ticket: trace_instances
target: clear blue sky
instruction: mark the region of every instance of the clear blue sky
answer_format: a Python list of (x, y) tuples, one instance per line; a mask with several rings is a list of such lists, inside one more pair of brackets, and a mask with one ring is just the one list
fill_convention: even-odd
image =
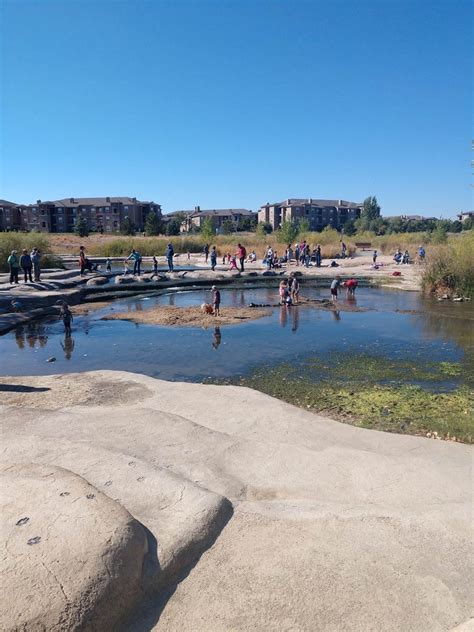
[(2, 0), (2, 150), (0, 198), (24, 202), (73, 196), (130, 195), (161, 203), (165, 212), (186, 208), (256, 207), (290, 197), (342, 198), (357, 201), (376, 193), (386, 215), (409, 212), (448, 217), (472, 207), (471, 171), (472, 103), (472, 12), (470, 2), (461, 0), (264, 1), (258, 0), (133, 1), (44, 1)]

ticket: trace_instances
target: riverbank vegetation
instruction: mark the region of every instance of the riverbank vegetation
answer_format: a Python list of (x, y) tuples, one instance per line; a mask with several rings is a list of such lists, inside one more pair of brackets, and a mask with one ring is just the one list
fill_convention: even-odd
[(474, 298), (474, 231), (470, 231), (430, 250), (425, 269), (422, 276), (422, 285), (425, 291), (436, 293), (438, 295), (459, 296)]
[(27, 249), (29, 254), (34, 247), (37, 247), (42, 254), (41, 264), (42, 268), (55, 267), (63, 267), (52, 252), (50, 236), (43, 233), (33, 233), (6, 232), (0, 234), (0, 271), (8, 271), (8, 267), (7, 260), (12, 250), (17, 250), (20, 257), (22, 249)]
[(296, 365), (288, 363), (277, 367), (264, 367), (250, 376), (231, 382), (250, 387), (308, 410), (324, 413), (341, 421), (362, 427), (393, 432), (427, 436), (470, 443), (474, 442), (474, 400), (472, 392), (473, 384), (468, 381), (470, 373), (465, 363), (445, 362), (427, 364), (373, 356), (332, 354), (330, 360), (324, 361), (318, 358), (313, 358)]

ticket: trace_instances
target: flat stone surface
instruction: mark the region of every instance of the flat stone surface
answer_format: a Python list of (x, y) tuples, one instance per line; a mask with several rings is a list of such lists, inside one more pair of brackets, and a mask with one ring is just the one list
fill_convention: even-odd
[[(472, 446), (367, 430), (346, 425), (294, 407), (247, 388), (174, 383), (122, 372), (101, 371), (74, 375), (1, 379), (4, 459), (60, 465), (79, 474), (124, 507), (151, 532), (157, 543), (157, 565), (149, 564), (147, 572), (153, 587), (172, 586), (173, 577), (195, 565), (170, 596), (159, 591), (133, 613), (126, 630), (206, 631), (235, 630), (374, 630), (446, 631), (469, 620), (473, 600), (472, 529)], [(230, 510), (224, 499), (232, 501), (234, 515)]]

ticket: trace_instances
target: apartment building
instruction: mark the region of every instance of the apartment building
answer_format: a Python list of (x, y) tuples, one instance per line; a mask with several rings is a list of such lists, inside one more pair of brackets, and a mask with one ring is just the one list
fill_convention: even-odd
[(21, 215), (19, 205), (13, 202), (9, 201), (0, 199), (0, 231), (13, 231), (21, 229)]
[[(70, 232), (74, 231), (76, 221), (80, 218), (84, 218), (90, 231), (110, 233), (119, 232), (126, 216), (131, 220), (138, 231), (143, 231), (147, 215), (152, 211), (161, 219), (161, 206), (153, 202), (140, 201), (136, 198), (126, 197), (71, 198), (52, 201), (45, 201), (37, 200), (36, 204), (24, 205), (15, 205), (15, 217), (12, 210), (3, 212), (0, 203), (0, 227), (5, 224), (4, 230), (12, 230), (19, 229), (29, 231), (34, 230), (53, 233)], [(19, 222), (13, 227), (13, 216)]]
[(257, 213), (247, 209), (201, 209), (198, 205), (192, 210), (182, 210), (176, 211), (165, 216), (165, 219), (180, 216), (184, 218), (181, 227), (181, 232), (188, 232), (192, 231), (193, 227), (201, 228), (205, 219), (209, 217), (212, 221), (216, 234), (223, 233), (224, 222), (230, 221), (236, 231), (243, 218), (257, 221)]
[(262, 205), (258, 213), (258, 222), (266, 222), (271, 224), (273, 229), (278, 229), (285, 220), (297, 223), (303, 219), (308, 220), (310, 230), (321, 230), (328, 225), (339, 230), (346, 221), (359, 219), (363, 204), (343, 200), (301, 199), (290, 198), (282, 202)]

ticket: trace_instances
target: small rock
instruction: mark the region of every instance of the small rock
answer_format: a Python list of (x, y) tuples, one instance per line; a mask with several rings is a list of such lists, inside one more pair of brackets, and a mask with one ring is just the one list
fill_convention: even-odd
[(49, 357), (46, 361), (49, 363), (55, 362), (56, 361), (56, 357), (52, 356), (53, 357)]

